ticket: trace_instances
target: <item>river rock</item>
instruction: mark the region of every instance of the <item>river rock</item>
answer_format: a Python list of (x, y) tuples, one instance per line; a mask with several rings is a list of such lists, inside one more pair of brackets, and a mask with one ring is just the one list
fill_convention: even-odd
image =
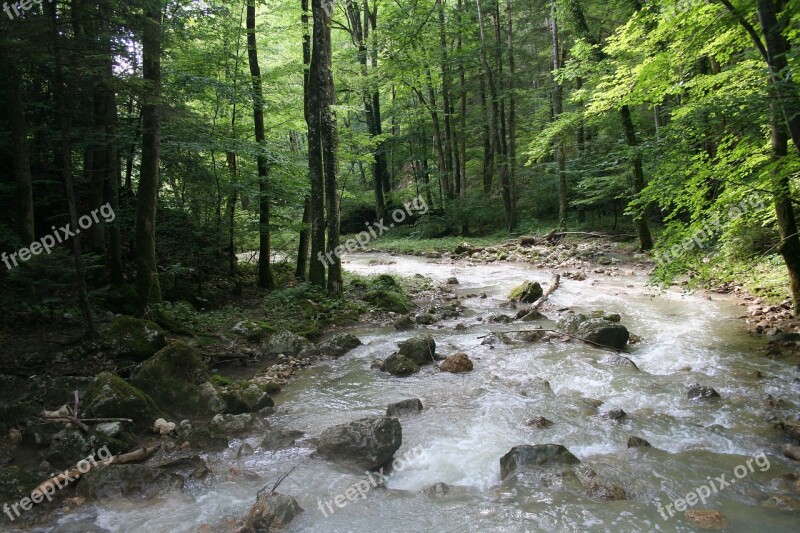
[(212, 423), (221, 429), (227, 436), (236, 436), (256, 432), (265, 432), (270, 430), (270, 425), (263, 417), (250, 413), (246, 414), (218, 414), (213, 418)]
[(164, 435), (168, 435), (173, 432), (176, 428), (176, 424), (173, 422), (167, 422), (164, 418), (160, 418), (155, 421), (152, 429), (153, 433), (164, 436)]
[(250, 533), (280, 531), (287, 528), (290, 524), (303, 510), (295, 498), (277, 493), (263, 493), (258, 496), (257, 501), (251, 509), (247, 516), (245, 526), (241, 532)]
[(574, 314), (570, 313), (560, 319), (557, 323), (557, 329), (578, 336), (593, 343), (619, 350), (624, 350), (629, 340), (630, 334), (626, 328), (615, 321), (619, 316), (603, 313), (602, 317), (592, 318), (580, 313)]
[(719, 398), (720, 396), (716, 390), (711, 387), (707, 387), (702, 385), (698, 383), (694, 383), (687, 388), (687, 398), (691, 400), (705, 400), (713, 398)]
[(312, 343), (307, 339), (288, 331), (283, 331), (272, 336), (263, 343), (261, 349), (263, 355), (268, 357), (282, 354), (290, 356), (296, 355), (305, 349), (311, 347)]
[(461, 373), (468, 372), (473, 370), (473, 363), (465, 353), (456, 353), (446, 358), (439, 367), (441, 371), (453, 373)]
[(229, 440), (225, 432), (221, 427), (214, 423), (206, 424), (196, 424), (191, 425), (186, 432), (186, 440), (193, 449), (205, 452), (210, 451), (221, 451), (227, 449), (229, 444)]
[(383, 369), (393, 375), (402, 377), (414, 374), (420, 371), (420, 367), (414, 363), (414, 362), (407, 358), (398, 354), (393, 354), (384, 361)]
[(367, 417), (358, 420), (328, 428), (320, 436), (318, 448), (318, 453), (331, 460), (353, 464), (361, 468), (370, 469), (380, 467), (389, 461), (402, 444), (402, 428), (397, 418), (383, 417)]
[(517, 332), (514, 336), (515, 339), (519, 341), (528, 343), (535, 342), (542, 340), (545, 336), (548, 333), (539, 326), (534, 329), (527, 331), (523, 331)]
[(515, 446), (500, 459), (501, 479), (504, 479), (519, 469), (541, 467), (545, 465), (560, 465), (567, 466), (579, 464), (580, 460), (571, 453), (567, 448), (562, 445), (556, 444), (540, 444), (538, 445), (523, 445)]
[(724, 517), (720, 512), (715, 510), (691, 509), (684, 513), (688, 521), (699, 527), (707, 529), (718, 529), (723, 527), (724, 523)]
[(537, 300), (542, 297), (544, 291), (538, 282), (526, 281), (512, 290), (509, 295), (509, 300), (518, 301), (525, 303), (533, 303)]
[(431, 325), (436, 323), (439, 319), (433, 314), (428, 312), (424, 312), (417, 315), (415, 319), (416, 324), (425, 325)]
[(407, 315), (403, 315), (394, 321), (393, 325), (396, 330), (401, 331), (406, 330), (410, 330), (415, 328), (415, 324), (413, 320)]
[(601, 362), (608, 365), (627, 366), (638, 370), (637, 366), (632, 360), (627, 357), (620, 355), (610, 355), (602, 360)]
[(398, 355), (406, 358), (418, 365), (423, 365), (433, 363), (436, 349), (436, 344), (433, 336), (429, 333), (425, 333), (410, 338), (398, 344), (400, 349)]
[(541, 416), (537, 416), (526, 420), (526, 425), (538, 429), (544, 429), (550, 427), (554, 424), (551, 420)]
[(782, 452), (783, 452), (785, 456), (796, 461), (800, 461), (800, 447), (792, 444), (784, 444), (782, 448)]
[(586, 465), (581, 464), (573, 469), (573, 471), (589, 497), (600, 500), (626, 500), (627, 498), (625, 491), (622, 487), (612, 483), (608, 483), (601, 479), (593, 469)]
[(221, 393), (226, 406), (224, 412), (228, 414), (236, 415), (261, 411), (266, 408), (274, 406), (274, 402), (261, 386), (254, 384), (242, 387), (237, 386), (229, 388)]
[(123, 499), (131, 501), (146, 501), (173, 490), (186, 490), (199, 485), (208, 485), (213, 479), (213, 474), (206, 464), (198, 455), (169, 460), (153, 466), (134, 464), (126, 464), (103, 468), (97, 468), (82, 476), (76, 487), (77, 495), (89, 501), (98, 501), (112, 499)]
[(603, 416), (608, 419), (615, 421), (620, 421), (628, 415), (624, 410), (620, 409), (613, 409), (606, 412)]
[(408, 399), (387, 405), (386, 417), (397, 417), (405, 415), (414, 414), (423, 410), (423, 405), (420, 399)]
[(317, 345), (316, 350), (322, 355), (337, 358), (342, 356), (355, 349), (363, 344), (359, 338), (351, 334), (335, 334), (332, 338)]
[(449, 285), (459, 285), (459, 280), (455, 277), (450, 277), (449, 279), (448, 277), (446, 284)]
[(422, 493), (430, 497), (439, 498), (447, 495), (450, 491), (450, 487), (446, 484), (442, 482), (438, 482), (430, 486), (423, 489)]
[(164, 330), (154, 322), (128, 317), (120, 317), (113, 322), (106, 335), (106, 342), (112, 357), (130, 359), (136, 361), (144, 361), (166, 346)]
[(651, 447), (651, 444), (646, 440), (642, 438), (634, 436), (630, 436), (627, 443), (627, 448), (647, 447)]
[(124, 418), (133, 419), (136, 430), (143, 431), (150, 427), (155, 419), (163, 417), (163, 413), (148, 394), (129, 384), (114, 374), (104, 372), (99, 374), (87, 392), (82, 401), (84, 416), (90, 418)]
[(267, 431), (259, 446), (259, 448), (270, 451), (282, 450), (291, 447), (299, 439), (303, 437), (303, 432), (294, 430), (280, 429), (272, 429)]

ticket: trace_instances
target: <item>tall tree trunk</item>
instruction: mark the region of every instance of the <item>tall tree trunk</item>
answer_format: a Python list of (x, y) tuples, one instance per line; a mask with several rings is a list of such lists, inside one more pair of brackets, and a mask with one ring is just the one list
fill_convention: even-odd
[(60, 145), (62, 174), (64, 179), (65, 191), (69, 214), (70, 225), (76, 233), (71, 237), (79, 299), (79, 303), (84, 320), (85, 335), (90, 340), (94, 339), (97, 334), (85, 279), (85, 268), (82, 256), (81, 241), (78, 231), (78, 219), (75, 199), (71, 160), (70, 123), (68, 112), (69, 107), (66, 98), (66, 89), (64, 80), (60, 38), (59, 19), (56, 6), (51, 4), (45, 7), (51, 18), (51, 34), (55, 64), (55, 72), (54, 89), (61, 141)]
[[(556, 1), (551, 0), (550, 26), (552, 39), (551, 56), (554, 75), (552, 81), (553, 85), (553, 120), (558, 121), (563, 112), (563, 87), (554, 74), (561, 68), (561, 61)], [(564, 141), (560, 134), (554, 141), (554, 145), (557, 166), (559, 201), (559, 227), (565, 228), (567, 222), (568, 200), (568, 188), (565, 167), (566, 167)]]
[[(302, 219), (302, 227), (300, 232), (295, 274), (296, 279), (301, 280), (307, 280), (307, 273), (309, 257), (309, 249), (311, 237), (311, 231), (310, 227), (311, 219), (311, 197), (307, 194), (304, 199), (304, 205)], [(302, 44), (303, 62), (304, 67), (303, 76), (304, 106), (304, 118), (308, 123), (309, 115), (308, 101), (309, 89), (309, 70), (311, 59), (311, 46), (309, 29), (308, 4), (308, 0), (301, 0), (301, 21), (303, 32)]]
[(308, 90), (307, 102), (308, 148), (311, 209), (311, 258), (309, 270), (309, 281), (319, 287), (326, 287), (326, 265), (333, 260), (332, 255), (325, 256), (325, 188), (322, 141), (321, 109), (324, 104), (324, 79), (320, 71), (323, 67), (324, 57), (320, 46), (324, 45), (324, 25), (326, 21), (321, 0), (312, 0), (313, 34), (311, 38), (313, 42), (313, 48), (309, 65)]
[(444, 8), (441, 0), (436, 0), (436, 4), (438, 8), (440, 43), (441, 73), (442, 79), (442, 94), (444, 129), (444, 146), (446, 166), (444, 172), (444, 176), (443, 185), (445, 190), (445, 194), (448, 200), (452, 200), (454, 196), (454, 188), (453, 183), (460, 180), (458, 173), (458, 166), (453, 164), (454, 160), (453, 131), (452, 132), (450, 93), (449, 88), (449, 70)]
[[(389, 163), (387, 161), (387, 140), (383, 139), (378, 143), (376, 151), (376, 158), (377, 172), (383, 185), (384, 198), (386, 198), (387, 204), (391, 204), (391, 196), (393, 185)], [(370, 55), (372, 71), (375, 71), (378, 66), (378, 54), (377, 15), (378, 6), (375, 0), (372, 11), (369, 10), (369, 5), (368, 0), (364, 0), (364, 7), (366, 18), (365, 22), (365, 40), (369, 37), (371, 30), (372, 39), (372, 43)], [(374, 112), (374, 119), (375, 135), (379, 138), (383, 136), (381, 107), (380, 98), (380, 92), (377, 84), (372, 90), (372, 105)], [(366, 27), (370, 27), (370, 31), (366, 31)]]
[(491, 110), (487, 102), (485, 76), (483, 72), (480, 75), (480, 97), (484, 120), (482, 120), (482, 129), (481, 127), (483, 146), (483, 186), (484, 194), (488, 196), (491, 192), (494, 169), (494, 151), (492, 131)]
[[(457, 49), (459, 57), (459, 63), (458, 67), (459, 75), (460, 103), (458, 146), (460, 165), (461, 186), (459, 188), (460, 195), (462, 199), (462, 203), (466, 206), (467, 191), (468, 187), (466, 165), (466, 139), (467, 135), (466, 130), (467, 100), (466, 75), (463, 54), (463, 33), (462, 24), (464, 8), (462, 0), (458, 0), (457, 7), (457, 24), (458, 28), (457, 39)], [(469, 219), (465, 214), (461, 230), (462, 235), (469, 235)]]
[(161, 303), (162, 299), (156, 263), (155, 240), (155, 229), (159, 182), (161, 123), (161, 74), (162, 28), (163, 11), (165, 7), (165, 0), (151, 0), (145, 3), (145, 14), (142, 44), (143, 64), (143, 76), (146, 86), (142, 107), (142, 117), (143, 133), (140, 178), (137, 194), (136, 225), (136, 259), (137, 273), (136, 282), (140, 303), (140, 310), (144, 311), (149, 305)]
[(515, 78), (516, 74), (514, 53), (513, 36), (512, 5), (511, 0), (506, 0), (506, 9), (508, 60), (509, 67), (508, 80), (508, 97), (509, 101), (508, 120), (508, 150), (509, 172), (509, 179), (511, 191), (514, 222), (513, 225), (516, 226), (516, 194), (517, 190), (516, 183), (516, 111)]
[(17, 233), (25, 246), (33, 242), (35, 237), (33, 191), (32, 190), (32, 178), (28, 140), (27, 124), (22, 93), (22, 80), (11, 53), (3, 45), (0, 52), (6, 72), (4, 79), (6, 98), (11, 134), (10, 144), (14, 146), (13, 155), (14, 171), (16, 183)]
[(248, 57), (253, 89), (253, 109), (255, 133), (255, 139), (259, 146), (259, 153), (257, 157), (257, 170), (259, 178), (259, 251), (258, 283), (261, 288), (272, 289), (274, 284), (271, 266), (270, 219), (271, 203), (269, 177), (269, 166), (266, 156), (263, 152), (266, 148), (265, 144), (264, 105), (263, 92), (260, 68), (258, 61), (256, 30), (256, 13), (255, 0), (247, 0), (247, 29)]

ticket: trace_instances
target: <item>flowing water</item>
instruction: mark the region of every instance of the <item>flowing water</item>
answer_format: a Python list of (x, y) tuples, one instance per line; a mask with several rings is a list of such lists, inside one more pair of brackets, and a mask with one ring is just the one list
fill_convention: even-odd
[[(234, 441), (228, 451), (207, 457), (219, 481), (202, 492), (170, 496), (140, 504), (116, 500), (64, 520), (82, 520), (112, 531), (190, 531), (248, 511), (258, 490), (299, 464), (278, 491), (296, 497), (305, 511), (291, 526), (289, 531), (352, 532), (694, 531), (681, 512), (665, 521), (655, 504), (665, 505), (723, 474), (734, 482), (694, 507), (717, 509), (725, 516), (725, 531), (800, 531), (800, 513), (764, 504), (772, 497), (792, 494), (783, 474), (794, 469), (778, 450), (779, 438), (764, 417), (766, 395), (793, 400), (800, 392), (793, 367), (764, 357), (735, 316), (743, 311), (732, 301), (715, 296), (713, 301), (672, 291), (658, 295), (646, 287), (644, 274), (615, 277), (596, 275), (585, 281), (563, 280), (544, 313), (556, 317), (555, 309), (619, 312), (623, 324), (642, 339), (627, 354), (641, 370), (600, 363), (609, 353), (575, 342), (482, 347), (480, 337), (489, 332), (525, 328), (533, 324), (491, 325), (482, 319), (495, 312), (511, 313), (500, 306), (511, 288), (528, 278), (546, 284), (551, 273), (523, 264), (469, 264), (378, 254), (349, 256), (344, 267), (360, 274), (422, 274), (441, 281), (456, 275), (459, 296), (485, 292), (489, 298), (463, 298), (466, 315), (431, 326), (439, 354), (466, 352), (476, 365), (473, 373), (455, 375), (440, 372), (430, 364), (413, 377), (399, 378), (370, 369), (371, 360), (396, 352), (396, 343), (413, 334), (388, 327), (352, 328), (365, 344), (339, 360), (325, 360), (304, 371), (275, 398), (277, 413), (269, 418), (273, 426), (302, 431), (311, 439), (328, 427), (365, 416), (383, 414), (388, 403), (419, 397), (426, 408), (422, 413), (401, 418), (404, 442), (396, 457), (414, 448), (418, 452), (388, 479), (386, 489), (378, 488), (331, 514), (324, 504), (366, 476), (310, 456), (313, 448), (308, 439), (287, 450), (235, 458), (242, 440)], [(557, 486), (542, 490), (500, 483), (499, 458), (517, 444), (561, 443), (606, 480), (625, 488), (627, 501), (599, 501)], [(699, 404), (686, 399), (686, 385), (696, 382), (715, 387), (722, 399)], [(527, 427), (524, 420), (541, 415), (556, 423), (545, 430)], [(649, 440), (653, 449), (626, 449), (627, 440), (632, 434)], [(629, 414), (620, 424), (607, 420), (602, 414), (619, 407)], [(422, 490), (441, 481), (451, 487), (446, 495), (430, 495)], [(733, 470), (749, 461), (753, 468), (738, 480)], [(548, 379), (552, 391), (529, 385), (534, 378)], [(466, 331), (453, 329), (459, 321), (468, 324)], [(256, 448), (259, 437), (244, 439)]]

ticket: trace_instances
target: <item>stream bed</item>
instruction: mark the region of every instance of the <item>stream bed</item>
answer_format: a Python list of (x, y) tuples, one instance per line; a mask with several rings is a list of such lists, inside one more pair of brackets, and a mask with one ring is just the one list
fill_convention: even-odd
[[(372, 361), (397, 351), (397, 343), (415, 333), (387, 327), (349, 327), (365, 344), (337, 360), (323, 360), (303, 371), (275, 397), (276, 413), (268, 418), (272, 426), (302, 431), (307, 437), (281, 452), (258, 451), (259, 435), (234, 441), (227, 451), (206, 457), (218, 481), (210, 487), (190, 494), (174, 494), (148, 502), (111, 501), (62, 518), (57, 530), (81, 523), (116, 532), (196, 531), (205, 523), (214, 531), (222, 519), (247, 513), (257, 492), (297, 466), (277, 491), (295, 497), (305, 510), (291, 525), (288, 531), (349, 532), (693, 531), (698, 529), (679, 512), (665, 520), (656, 503), (666, 505), (722, 474), (735, 481), (693, 508), (719, 510), (724, 517), (723, 531), (800, 531), (800, 513), (785, 474), (799, 469), (781, 454), (779, 435), (765, 419), (767, 395), (792, 401), (800, 394), (796, 368), (764, 356), (759, 341), (748, 335), (737, 315), (743, 312), (731, 298), (714, 295), (712, 300), (671, 290), (661, 294), (647, 286), (644, 272), (616, 277), (593, 273), (585, 282), (564, 279), (542, 312), (553, 320), (561, 307), (584, 313), (599, 310), (620, 314), (625, 327), (642, 339), (625, 354), (640, 368), (602, 364), (608, 353), (575, 341), (484, 346), (481, 337), (490, 332), (533, 327), (533, 323), (493, 324), (484, 320), (492, 313), (514, 314), (502, 306), (510, 289), (527, 279), (546, 284), (552, 273), (523, 263), (476, 264), (374, 253), (346, 257), (345, 269), (361, 274), (422, 274), (441, 282), (455, 275), (466, 314), (429, 326), (440, 354), (467, 353), (476, 369), (466, 374), (448, 374), (428, 365), (412, 377), (400, 378), (369, 368)], [(309, 440), (331, 426), (367, 416), (384, 414), (388, 403), (418, 397), (424, 405), (423, 412), (402, 418), (403, 444), (396, 458), (413, 449), (417, 452), (380, 487), (332, 512), (323, 504), (366, 476), (310, 455), (315, 450)], [(544, 489), (501, 483), (499, 459), (515, 445), (561, 443), (604, 479), (625, 489), (627, 500), (603, 501), (554, 486)], [(687, 400), (686, 387), (695, 382), (716, 388), (722, 398), (706, 402)], [(741, 479), (733, 475), (736, 467), (759, 455), (761, 459)], [(524, 422), (539, 415), (555, 422), (550, 428), (535, 429)], [(628, 416), (618, 423), (601, 416), (610, 409), (623, 409)], [(653, 448), (626, 448), (630, 436), (644, 437)], [(254, 455), (237, 458), (237, 451), (245, 441), (257, 449)], [(552, 391), (530, 385), (538, 377), (549, 381)], [(446, 483), (447, 493), (424, 491), (436, 483)], [(486, 292), (486, 298), (464, 296)]]

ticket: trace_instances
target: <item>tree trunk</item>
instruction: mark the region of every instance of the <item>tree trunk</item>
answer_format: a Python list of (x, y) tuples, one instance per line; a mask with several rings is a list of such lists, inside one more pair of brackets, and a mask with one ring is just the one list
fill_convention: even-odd
[(512, 7), (511, 0), (506, 0), (506, 14), (508, 37), (507, 35), (508, 57), (509, 70), (508, 77), (508, 96), (509, 100), (508, 121), (508, 150), (509, 172), (509, 180), (511, 191), (513, 214), (514, 221), (512, 226), (516, 226), (516, 198), (517, 194), (516, 179), (516, 111), (515, 78), (516, 74), (514, 54), (513, 36)]
[[(633, 182), (632, 192), (634, 197), (638, 196), (645, 186), (644, 179), (642, 157), (631, 116), (630, 111), (628, 106), (623, 106), (620, 110), (620, 114), (625, 136), (626, 142), (633, 152), (632, 158)], [(634, 222), (640, 244), (641, 250), (651, 250), (653, 246), (652, 238), (645, 217), (645, 213), (643, 212), (634, 218)]]
[(82, 256), (81, 241), (78, 231), (78, 219), (75, 199), (71, 160), (70, 127), (68, 112), (69, 107), (66, 100), (66, 89), (64, 81), (63, 68), (59, 38), (60, 33), (58, 16), (55, 5), (50, 5), (45, 7), (51, 19), (51, 34), (55, 64), (55, 71), (54, 90), (56, 101), (56, 108), (61, 139), (60, 147), (62, 172), (71, 228), (76, 232), (72, 237), (73, 257), (75, 266), (79, 303), (84, 320), (85, 336), (92, 341), (97, 336), (92, 311), (85, 279), (85, 269)]
[(483, 161), (483, 186), (484, 194), (488, 196), (491, 192), (494, 169), (494, 151), (492, 141), (492, 132), (491, 111), (487, 102), (485, 76), (483, 72), (480, 75), (480, 91), (481, 107), (483, 112), (482, 129), (481, 127), (484, 154)]
[(142, 44), (143, 62), (143, 77), (147, 88), (143, 97), (142, 112), (143, 135), (140, 177), (137, 195), (136, 224), (136, 257), (137, 275), (136, 282), (142, 313), (151, 304), (161, 303), (162, 299), (156, 263), (155, 240), (155, 230), (159, 180), (161, 121), (161, 111), (160, 107), (161, 89), (162, 18), (165, 5), (164, 0), (154, 0), (146, 4)]
[[(552, 41), (551, 56), (554, 75), (552, 80), (553, 86), (553, 120), (557, 121), (563, 113), (563, 87), (555, 77), (555, 72), (561, 68), (559, 34), (555, 0), (551, 0), (550, 26)], [(559, 199), (559, 228), (566, 229), (567, 222), (568, 200), (568, 187), (565, 168), (566, 167), (564, 141), (560, 135), (554, 142), (557, 167)]]
[(255, 134), (255, 139), (259, 146), (259, 153), (257, 157), (257, 169), (259, 180), (259, 252), (258, 285), (266, 289), (272, 289), (274, 284), (271, 266), (270, 219), (271, 203), (269, 177), (269, 165), (264, 152), (265, 146), (264, 106), (262, 82), (257, 50), (256, 27), (256, 13), (255, 0), (247, 0), (247, 29), (248, 57), (253, 89), (253, 110)]
[(444, 147), (446, 166), (445, 166), (443, 183), (447, 199), (452, 200), (454, 196), (454, 181), (460, 180), (457, 168), (453, 163), (454, 150), (451, 117), (451, 110), (449, 84), (449, 71), (446, 34), (445, 29), (445, 19), (444, 8), (441, 0), (436, 0), (436, 4), (438, 9), (440, 42), (441, 73), (442, 79), (442, 94), (444, 129)]

